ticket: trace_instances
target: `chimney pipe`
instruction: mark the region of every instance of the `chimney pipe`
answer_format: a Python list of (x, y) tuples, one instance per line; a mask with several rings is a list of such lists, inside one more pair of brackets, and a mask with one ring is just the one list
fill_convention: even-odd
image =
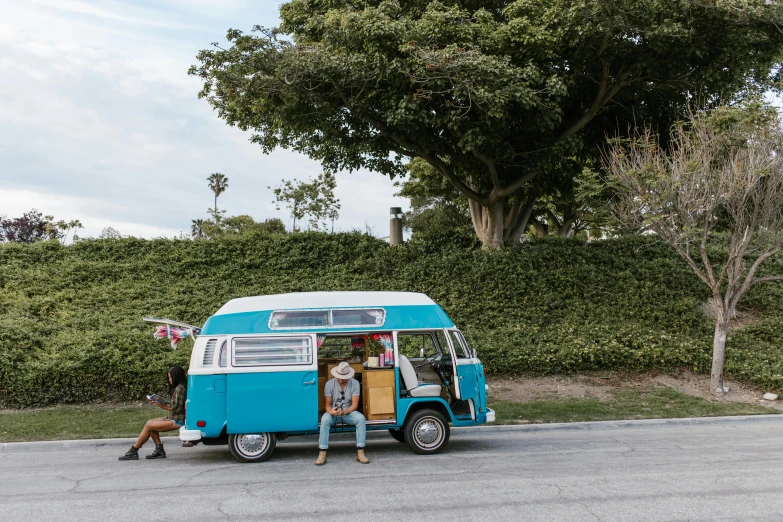
[(402, 244), (403, 240), (402, 211), (401, 207), (390, 207), (390, 245), (397, 245)]

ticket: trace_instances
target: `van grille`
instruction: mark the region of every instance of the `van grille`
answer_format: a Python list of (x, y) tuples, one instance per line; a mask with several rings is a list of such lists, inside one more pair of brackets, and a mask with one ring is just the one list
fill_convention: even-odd
[(209, 339), (206, 344), (205, 350), (202, 363), (206, 366), (209, 366), (213, 364), (215, 350), (217, 342), (217, 339)]

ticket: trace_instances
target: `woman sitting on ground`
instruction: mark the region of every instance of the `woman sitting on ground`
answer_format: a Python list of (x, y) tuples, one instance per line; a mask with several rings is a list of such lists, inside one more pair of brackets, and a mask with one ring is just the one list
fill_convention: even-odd
[(185, 403), (187, 391), (187, 380), (184, 370), (178, 366), (174, 366), (168, 372), (169, 392), (171, 399), (171, 404), (163, 404), (151, 401), (161, 408), (171, 412), (167, 417), (149, 420), (145, 425), (135, 444), (118, 460), (139, 460), (138, 451), (147, 440), (151, 437), (156, 445), (154, 452), (145, 458), (149, 459), (166, 458), (159, 433), (168, 431), (177, 430), (184, 425), (185, 417)]

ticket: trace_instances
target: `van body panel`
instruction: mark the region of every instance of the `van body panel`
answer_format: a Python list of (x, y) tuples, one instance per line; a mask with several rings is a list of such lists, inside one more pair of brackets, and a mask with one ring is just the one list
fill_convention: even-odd
[(227, 433), (250, 433), (312, 431), (317, 430), (318, 422), (317, 372), (310, 369), (259, 373), (233, 373), (227, 375)]
[[(186, 416), (185, 427), (189, 430), (200, 430), (203, 437), (210, 438), (219, 436), (226, 422), (226, 393), (216, 392), (216, 382), (219, 388), (221, 380), (225, 390), (225, 375), (188, 375), (188, 387), (186, 403)], [(206, 426), (202, 427), (196, 426), (199, 420), (206, 422)]]
[(437, 397), (422, 397), (418, 398), (406, 397), (404, 398), (399, 398), (397, 402), (398, 410), (397, 418), (398, 426), (402, 426), (408, 415), (408, 413), (414, 405), (418, 405), (424, 403), (437, 404), (445, 408), (449, 416), (449, 421), (456, 424), (458, 422), (447, 402), (441, 398)]

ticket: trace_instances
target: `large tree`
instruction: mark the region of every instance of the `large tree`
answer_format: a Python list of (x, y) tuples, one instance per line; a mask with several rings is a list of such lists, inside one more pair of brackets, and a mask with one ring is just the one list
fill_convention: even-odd
[(753, 286), (763, 282), (783, 280), (783, 274), (759, 274), (762, 263), (783, 249), (783, 123), (774, 110), (753, 105), (747, 110), (722, 108), (710, 115), (698, 114), (688, 123), (675, 126), (668, 148), (664, 148), (651, 130), (641, 131), (628, 140), (617, 141), (608, 149), (605, 157), (606, 171), (616, 192), (615, 206), (617, 218), (628, 227), (653, 232), (673, 246), (711, 292), (715, 313), (715, 326), (711, 377), (712, 389), (719, 394), (724, 393), (723, 374), (728, 326), (740, 300)]
[(474, 227), (485, 247), (498, 247), (519, 237), (526, 227), (525, 215), (539, 184), (546, 184), (548, 175), (564, 171), (563, 160), (592, 154), (607, 130), (635, 120), (650, 122), (665, 128), (682, 116), (694, 97), (706, 103), (770, 86), (783, 43), (781, 5), (765, 0), (503, 0), (421, 1), (292, 0), (281, 6), (281, 26), (248, 34), (231, 29), (227, 36), (231, 46), (201, 51), (191, 72), (205, 81), (201, 94), (227, 123), (254, 132), (251, 139), (269, 152), (279, 146), (303, 152), (333, 170), (367, 168), (393, 177), (403, 172), (408, 158), (421, 158), (468, 198)]

